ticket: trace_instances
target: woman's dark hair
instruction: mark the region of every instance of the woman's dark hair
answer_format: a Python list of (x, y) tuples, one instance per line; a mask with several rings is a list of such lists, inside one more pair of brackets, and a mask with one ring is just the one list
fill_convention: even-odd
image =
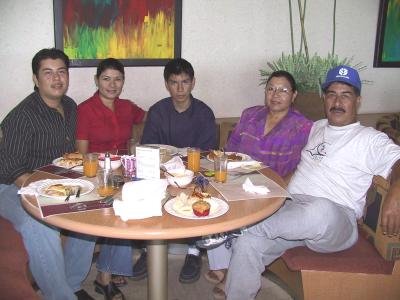
[(290, 85), (293, 92), (297, 91), (297, 88), (296, 83), (294, 78), (289, 72), (281, 70), (277, 70), (279, 71), (274, 71), (268, 78), (266, 84), (268, 84), (272, 78), (277, 77), (283, 77), (287, 79)]
[(36, 53), (32, 60), (32, 72), (37, 76), (38, 76), (38, 72), (40, 68), (40, 64), (42, 60), (49, 59), (62, 59), (67, 69), (69, 68), (70, 60), (69, 62), (69, 57), (62, 51), (58, 49), (54, 48), (45, 48)]
[(117, 59), (113, 58), (109, 58), (102, 60), (97, 67), (96, 78), (99, 78), (100, 76), (105, 70), (110, 69), (116, 70), (120, 72), (121, 72), (121, 74), (125, 75), (124, 71), (124, 67), (122, 63)]
[(190, 78), (192, 80), (194, 76), (194, 70), (192, 66), (189, 62), (184, 59), (180, 58), (176, 58), (169, 61), (166, 65), (164, 69), (164, 78), (167, 82), (172, 73), (173, 74), (178, 75), (184, 73), (186, 73)]

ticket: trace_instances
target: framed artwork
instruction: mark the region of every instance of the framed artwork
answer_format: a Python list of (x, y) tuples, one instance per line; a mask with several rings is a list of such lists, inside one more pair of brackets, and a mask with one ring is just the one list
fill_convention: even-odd
[(72, 0), (53, 0), (54, 6), (55, 47), (64, 51), (71, 60), (71, 67), (92, 67), (97, 66), (100, 60), (110, 57), (117, 58), (126, 66), (163, 66), (170, 59), (180, 57), (181, 49), (182, 0)]
[(374, 61), (374, 67), (400, 67), (400, 0), (380, 0), (380, 4), (376, 37)]

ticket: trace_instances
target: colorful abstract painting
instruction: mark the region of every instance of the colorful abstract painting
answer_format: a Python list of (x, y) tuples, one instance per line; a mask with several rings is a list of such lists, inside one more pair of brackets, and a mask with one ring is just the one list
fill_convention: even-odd
[(378, 27), (376, 41), (374, 65), (376, 67), (400, 67), (400, 0), (381, 0), (380, 7), (380, 11), (378, 21)]
[(181, 1), (167, 0), (54, 0), (56, 47), (63, 50), (70, 58), (73, 66), (97, 66), (98, 60), (110, 57), (119, 59), (126, 65), (162, 65), (172, 58), (180, 56), (181, 20)]

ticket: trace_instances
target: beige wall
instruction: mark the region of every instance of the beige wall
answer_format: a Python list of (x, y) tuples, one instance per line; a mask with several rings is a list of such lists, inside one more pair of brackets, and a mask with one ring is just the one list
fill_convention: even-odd
[[(278, 57), (284, 51), (290, 51), (290, 43), (287, 0), (183, 0), (183, 13), (182, 56), (191, 61), (194, 66), (197, 80), (194, 95), (208, 103), (214, 111), (217, 117), (237, 117), (245, 107), (263, 103), (263, 88), (258, 86), (259, 80), (258, 70), (266, 65), (267, 60)], [(42, 48), (54, 46), (53, 19), (53, 0), (0, 0), (0, 7), (0, 121), (20, 101), (32, 90), (30, 62), (33, 54)], [(337, 53), (344, 56), (354, 56), (356, 61), (361, 61), (369, 67), (361, 74), (363, 78), (373, 80), (373, 85), (363, 87), (364, 100), (360, 112), (392, 112), (400, 110), (399, 100), (400, 96), (400, 69), (394, 68), (376, 69), (372, 68), (379, 0), (337, 0)], [(133, 100), (146, 109), (155, 101), (167, 95), (162, 78), (163, 67), (126, 67), (126, 82), (122, 96)], [(323, 0), (307, 1), (308, 8), (307, 17), (308, 43), (311, 53), (326, 54), (331, 48), (331, 8), (333, 1)], [(73, 68), (70, 72), (70, 86), (68, 94), (79, 103), (89, 97), (95, 90), (93, 79), (95, 68)]]

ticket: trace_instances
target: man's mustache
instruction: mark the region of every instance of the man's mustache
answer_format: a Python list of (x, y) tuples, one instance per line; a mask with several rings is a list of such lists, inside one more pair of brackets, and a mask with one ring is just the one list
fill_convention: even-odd
[(334, 107), (333, 107), (328, 111), (333, 112), (341, 112), (345, 113), (345, 110), (344, 109), (339, 107), (340, 108)]

